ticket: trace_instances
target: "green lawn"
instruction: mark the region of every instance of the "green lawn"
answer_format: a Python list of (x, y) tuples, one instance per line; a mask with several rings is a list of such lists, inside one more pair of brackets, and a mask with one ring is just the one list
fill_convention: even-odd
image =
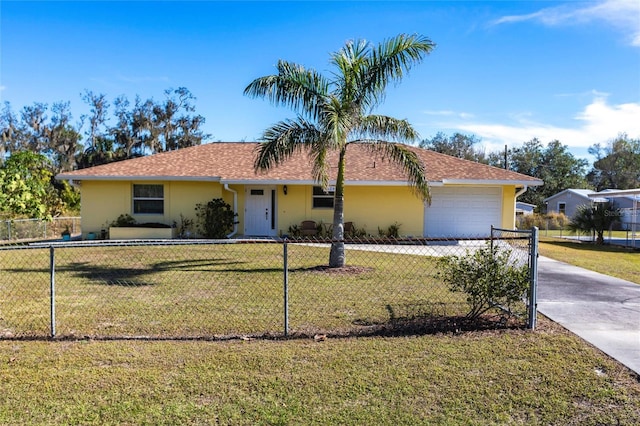
[[(283, 247), (279, 244), (224, 244), (216, 245), (58, 248), (55, 252), (56, 336), (136, 336), (181, 337), (280, 334), (284, 332), (284, 300)], [(348, 269), (339, 271), (325, 270), (318, 266), (327, 264), (328, 248), (290, 244), (289, 248), (288, 311), (289, 332), (296, 334), (334, 333), (353, 334), (400, 319), (463, 315), (468, 311), (462, 294), (450, 292), (437, 275), (437, 261), (427, 256), (348, 250)], [(0, 301), (0, 333), (16, 336), (48, 336), (50, 327), (49, 248), (30, 250), (0, 250), (0, 290), (4, 296)]]
[(239, 340), (223, 342), (191, 341), (0, 341), (0, 424), (235, 424), (239, 425), (276, 424), (414, 425), (419, 424), (466, 425), (517, 424), (540, 425), (634, 425), (640, 423), (640, 381), (619, 364), (556, 325), (542, 318), (537, 332), (511, 330), (394, 337), (362, 337), (324, 340)]
[[(590, 235), (571, 232), (571, 231), (566, 229), (560, 230), (546, 230), (542, 228), (538, 230), (541, 237), (570, 237), (580, 236), (585, 237)], [(626, 231), (613, 231), (609, 232), (607, 231), (604, 235), (605, 239), (608, 239), (609, 237), (616, 238), (631, 238), (631, 233)]]
[[(429, 334), (419, 328), (398, 328), (391, 336), (335, 338), (342, 330), (351, 335), (397, 320), (460, 314), (462, 296), (451, 294), (438, 284), (437, 265), (430, 257), (349, 251), (350, 269), (335, 274), (321, 270), (328, 252), (323, 248), (291, 245), (290, 250), (291, 325), (297, 337), (333, 330), (326, 340), (309, 338), (264, 340), (245, 338), (226, 340), (64, 340), (52, 341), (0, 340), (0, 424), (403, 424), (484, 425), (491, 424), (634, 425), (640, 423), (640, 380), (628, 370), (562, 328), (541, 317), (536, 332), (514, 329), (462, 332), (453, 324), (450, 332)], [(282, 329), (282, 253), (279, 245), (225, 245), (215, 246), (113, 248), (56, 250), (58, 328), (64, 336), (100, 335), (207, 336), (220, 330), (244, 333)], [(49, 249), (0, 251), (0, 333), (15, 325), (47, 329)]]
[(640, 284), (640, 251), (627, 249), (627, 248), (609, 245), (599, 245), (547, 238), (541, 238), (539, 246), (540, 254), (547, 257), (605, 274), (620, 278)]

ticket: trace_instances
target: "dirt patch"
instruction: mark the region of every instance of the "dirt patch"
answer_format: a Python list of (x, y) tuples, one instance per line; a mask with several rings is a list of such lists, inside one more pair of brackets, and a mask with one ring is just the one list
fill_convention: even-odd
[(343, 267), (330, 267), (326, 265), (321, 265), (302, 269), (300, 271), (322, 274), (345, 276), (359, 275), (360, 274), (373, 271), (375, 269), (371, 267), (356, 266), (354, 265), (346, 265)]

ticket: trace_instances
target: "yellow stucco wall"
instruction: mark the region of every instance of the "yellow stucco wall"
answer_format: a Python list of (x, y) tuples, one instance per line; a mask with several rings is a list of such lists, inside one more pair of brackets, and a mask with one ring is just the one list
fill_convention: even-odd
[[(196, 215), (195, 208), (196, 204), (209, 202), (211, 199), (220, 197), (233, 206), (233, 197), (231, 193), (223, 189), (221, 184), (214, 182), (168, 182), (106, 181), (83, 181), (81, 185), (81, 211), (83, 235), (92, 232), (98, 233), (122, 214), (128, 214), (134, 217), (137, 222), (158, 222), (170, 225), (175, 222), (180, 225), (180, 215), (190, 219), (195, 219)], [(134, 183), (157, 184), (164, 184), (165, 211), (163, 215), (143, 214), (133, 214), (132, 207), (132, 188)]]
[(515, 195), (517, 191), (514, 185), (510, 186), (504, 185), (502, 193), (503, 198), (502, 207), (502, 223), (501, 227), (505, 229), (515, 229)]
[[(84, 235), (90, 232), (97, 233), (121, 214), (130, 214), (139, 222), (180, 223), (180, 215), (190, 219), (195, 219), (195, 205), (221, 197), (233, 207), (233, 194), (217, 182), (201, 182), (179, 181), (168, 182), (104, 181), (83, 181), (81, 186), (82, 202), (82, 227)], [(352, 221), (359, 229), (364, 228), (369, 234), (377, 235), (379, 228), (385, 229), (396, 222), (400, 224), (400, 236), (423, 236), (424, 218), (424, 204), (407, 186), (346, 186), (345, 191), (345, 221)], [(264, 187), (276, 189), (276, 234), (287, 233), (290, 226), (307, 219), (328, 224), (332, 222), (333, 210), (324, 208), (313, 208), (312, 203), (313, 185), (287, 185), (287, 195), (284, 194), (283, 185), (278, 185)], [(163, 215), (132, 215), (132, 187), (134, 183), (155, 183), (164, 185), (165, 211)], [(502, 227), (512, 229), (515, 225), (515, 198), (516, 188), (512, 185), (504, 185), (502, 192)], [(244, 229), (245, 187), (241, 185), (230, 185), (230, 189), (237, 191), (238, 234), (242, 234)]]
[[(422, 236), (423, 230), (423, 203), (405, 186), (387, 186), (383, 187), (361, 186), (347, 186), (345, 190), (344, 213), (344, 220), (353, 222), (358, 229), (364, 228), (369, 234), (377, 235), (379, 227), (386, 230), (389, 226), (397, 222), (400, 226), (400, 235)], [(313, 208), (313, 186), (288, 185), (287, 195), (284, 195), (282, 186), (278, 186), (277, 193), (278, 228), (280, 232), (287, 233), (290, 226), (299, 223), (304, 220), (311, 220), (324, 223), (333, 223), (333, 210), (324, 208)]]

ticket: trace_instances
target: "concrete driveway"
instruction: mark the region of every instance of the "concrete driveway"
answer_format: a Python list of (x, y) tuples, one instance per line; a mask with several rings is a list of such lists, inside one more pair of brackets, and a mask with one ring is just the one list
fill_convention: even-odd
[(538, 267), (538, 308), (539, 312), (560, 324), (640, 375), (640, 285), (570, 265), (540, 256)]

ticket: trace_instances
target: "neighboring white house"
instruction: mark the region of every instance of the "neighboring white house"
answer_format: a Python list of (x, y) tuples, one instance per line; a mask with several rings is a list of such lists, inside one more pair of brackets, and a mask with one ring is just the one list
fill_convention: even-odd
[[(607, 199), (614, 201), (616, 206), (621, 209), (620, 221), (623, 229), (633, 231), (633, 238), (635, 242), (636, 232), (640, 230), (640, 188), (624, 190), (605, 190), (597, 194), (607, 196)], [(594, 198), (593, 194), (590, 198)]]
[(518, 201), (516, 203), (516, 214), (517, 216), (521, 215), (525, 216), (534, 214), (534, 210), (536, 206), (536, 205)]

